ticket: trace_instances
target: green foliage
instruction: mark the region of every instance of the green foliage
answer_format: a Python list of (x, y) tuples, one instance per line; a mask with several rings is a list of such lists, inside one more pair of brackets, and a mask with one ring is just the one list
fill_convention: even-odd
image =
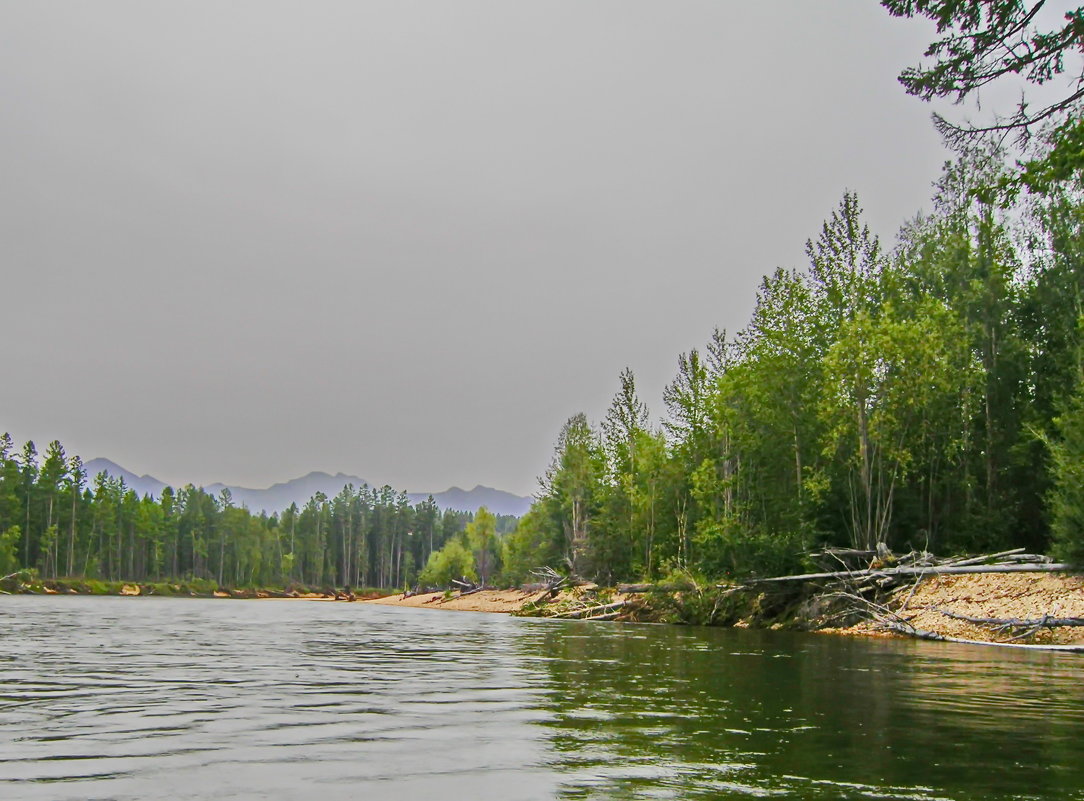
[(446, 544), (442, 549), (431, 554), (424, 568), (418, 576), (418, 582), (424, 586), (435, 587), (448, 586), (453, 579), (466, 578), (475, 582), (478, 577), (475, 567), (475, 560), (471, 550), (457, 537)]
[(956, 415), (959, 401), (975, 386), (976, 372), (961, 325), (948, 308), (929, 298), (903, 315), (887, 302), (876, 317), (862, 310), (841, 327), (837, 340), (824, 357), (825, 390), (821, 400), (821, 415), (827, 431), (826, 451), (847, 467), (845, 475), (850, 499), (848, 514), (852, 545), (868, 549), (890, 540), (891, 520), (898, 488), (923, 466), (927, 448), (940, 447), (937, 457), (950, 459), (960, 442), (935, 440), (941, 432), (942, 415)]
[(99, 595), (111, 595), (118, 594), (120, 588), (114, 583), (102, 581), (94, 579), (87, 579), (83, 581), (75, 583), (72, 587), (78, 592), (86, 594)]
[(648, 605), (657, 615), (660, 622), (690, 625), (715, 625), (735, 622), (738, 617), (733, 594), (728, 594), (724, 588), (717, 587), (703, 578), (683, 569), (672, 570), (657, 582), (647, 596)]
[(20, 526), (15, 525), (0, 533), (0, 575), (7, 575), (15, 571), (19, 566), (17, 554), (17, 549), (21, 534)]
[[(1008, 165), (997, 143), (963, 148), (936, 184), (932, 212), (905, 225), (894, 250), (886, 250), (865, 224), (858, 196), (847, 191), (806, 248), (808, 264), (764, 277), (749, 324), (733, 337), (717, 330), (703, 347), (679, 355), (676, 374), (662, 394), (666, 419), (654, 424), (629, 369), (621, 371), (616, 394), (599, 427), (578, 413), (564, 423), (535, 505), (518, 524), (489, 514), (441, 513), (431, 500), (414, 506), (392, 488), (346, 487), (332, 499), (320, 494), (274, 518), (257, 517), (192, 485), (143, 500), (122, 482), (102, 474), (89, 480), (55, 441), (40, 458), (35, 445), (0, 438), (0, 568), (34, 567), (46, 579), (84, 576), (102, 583), (131, 580), (179, 592), (262, 585), (394, 587), (418, 581), (437, 586), (461, 576), (523, 584), (535, 567), (552, 566), (605, 582), (657, 578), (663, 565), (672, 569), (677, 619), (711, 622), (731, 613), (707, 588), (715, 578), (800, 571), (802, 551), (825, 544), (974, 550), (1017, 545), (1084, 562), (1084, 401), (1080, 385), (1084, 296), (1084, 125), (1078, 115), (1082, 89), (1033, 114), (1022, 107), (999, 131), (1050, 121), (1045, 138), (1033, 142), (1024, 164)], [(1056, 30), (1036, 31), (1025, 4), (998, 0), (883, 0), (891, 14), (934, 19), (940, 36), (927, 54), (933, 63), (905, 72), (904, 85), (918, 97), (966, 97), (980, 85), (1016, 72), (1036, 84), (1064, 75), (1063, 55), (1084, 34), (1084, 14), (1077, 8)], [(1022, 202), (1021, 186), (1035, 193)]]
[(488, 580), (497, 567), (496, 563), (499, 558), (498, 544), (496, 538), (496, 517), (483, 506), (478, 510), (473, 521), (466, 526), (464, 537), (468, 546), (475, 556), (477, 571), (483, 585), (487, 584)]
[(554, 458), (543, 482), (544, 493), (552, 499), (553, 511), (562, 528), (564, 559), (574, 572), (586, 571), (590, 536), (599, 507), (605, 472), (605, 458), (598, 436), (588, 422), (586, 416), (581, 413), (569, 418), (559, 436)]
[(1042, 155), (1026, 160), (1023, 164), (1018, 178), (1008, 178), (1001, 182), (1001, 188), (1012, 196), (1021, 184), (1035, 194), (1049, 195), (1056, 193), (1059, 188), (1079, 175), (1084, 166), (1084, 120), (1077, 117), (1072, 117), (1055, 128), (1049, 137), (1050, 146)]
[(763, 533), (717, 523), (707, 527), (697, 536), (701, 556), (700, 567), (707, 575), (729, 580), (740, 580), (755, 576), (759, 577), (800, 573), (806, 566), (804, 558), (809, 549), (809, 543), (797, 533)]
[(1080, 382), (1065, 411), (1056, 421), (1059, 438), (1051, 442), (1051, 451), (1053, 459), (1053, 487), (1050, 493), (1049, 502), (1054, 553), (1060, 560), (1084, 566), (1084, 382)]
[(998, 117), (986, 127), (957, 126), (938, 117), (938, 128), (954, 142), (960, 142), (975, 134), (1015, 132), (1026, 138), (1033, 128), (1047, 120), (1063, 118), (1077, 111), (1082, 95), (1077, 74), (1066, 74), (1066, 53), (1073, 60), (1084, 32), (1084, 8), (1066, 9), (1060, 26), (1044, 30), (1036, 26), (1043, 3), (1025, 3), (1020, 0), (882, 0), (882, 4), (892, 15), (903, 17), (923, 16), (935, 22), (939, 38), (930, 44), (925, 53), (933, 62), (904, 70), (899, 79), (908, 93), (926, 100), (945, 96), (959, 102), (983, 88), (1007, 78), (1038, 85), (1060, 82), (1063, 87), (1061, 96), (1037, 108), (1022, 100), (1011, 115)]
[[(731, 339), (717, 330), (705, 348), (680, 355), (677, 375), (662, 395), (668, 414), (661, 430), (652, 428), (627, 369), (598, 436), (582, 414), (568, 420), (538, 500), (505, 547), (506, 576), (522, 578), (531, 564), (551, 562), (556, 543), (576, 572), (603, 582), (655, 578), (661, 565), (714, 578), (801, 572), (803, 553), (824, 544), (980, 550), (1020, 545), (1039, 552), (1051, 546), (1051, 521), (1059, 553), (1077, 560), (1084, 478), (1078, 473), (1084, 446), (1073, 441), (1078, 409), (1064, 401), (1077, 387), (1083, 341), (1076, 321), (1084, 302), (1084, 189), (1076, 173), (1059, 172), (1046, 196), (1007, 212), (991, 201), (1010, 170), (998, 148), (983, 146), (948, 164), (936, 188), (933, 213), (906, 225), (894, 252), (886, 253), (864, 223), (858, 198), (848, 192), (807, 247), (808, 269), (774, 272), (761, 285), (751, 323)], [(1039, 445), (1043, 439), (1055, 442), (1050, 460)], [(682, 619), (704, 619), (695, 611), (677, 615)]]
[[(295, 585), (330, 586), (393, 586), (413, 582), (416, 567), (475, 519), (473, 514), (440, 511), (431, 498), (411, 507), (405, 494), (388, 488), (346, 487), (333, 499), (317, 493), (301, 510), (293, 506), (278, 517), (257, 516), (234, 504), (228, 493), (212, 496), (197, 487), (166, 488), (159, 499), (141, 498), (121, 481), (102, 472), (89, 482), (79, 457), (68, 458), (59, 442), (51, 442), (41, 461), (32, 442), (17, 450), (9, 435), (0, 436), (0, 536), (0, 564), (38, 569), (44, 580), (87, 578), (104, 584), (88, 585), (88, 591), (108, 592), (117, 581), (159, 586), (162, 594), (179, 585), (184, 593), (208, 594), (218, 587), (247, 588)], [(483, 514), (487, 545), (486, 571), (499, 569), (499, 552), (495, 532), (510, 523)]]
[(502, 560), (501, 582), (508, 586), (516, 586), (532, 581), (530, 571), (537, 568), (559, 564), (561, 557), (561, 535), (545, 502), (535, 504), (519, 522), (516, 528), (502, 540)]

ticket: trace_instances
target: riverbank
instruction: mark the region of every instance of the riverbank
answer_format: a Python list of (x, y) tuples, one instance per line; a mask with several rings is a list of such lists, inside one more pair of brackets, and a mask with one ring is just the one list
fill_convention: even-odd
[(144, 582), (119, 581), (92, 579), (40, 579), (32, 571), (19, 571), (0, 578), (0, 595), (9, 594), (124, 596), (190, 597), (203, 598), (313, 600), (366, 600), (384, 594), (376, 590), (360, 590), (351, 595), (329, 589), (316, 590), (304, 587), (274, 588), (239, 588), (223, 587), (213, 580), (193, 579), (184, 581)]
[[(942, 637), (987, 642), (1010, 642), (1053, 645), (1084, 645), (1084, 627), (1037, 625), (1045, 619), (1084, 619), (1084, 575), (1061, 573), (1026, 573), (976, 574), (932, 576), (924, 579), (916, 586), (898, 591), (884, 605), (890, 615), (917, 631), (933, 633)], [(875, 621), (864, 621), (845, 628), (824, 627), (823, 632), (862, 636), (905, 636)], [(1031, 628), (1036, 630), (1021, 638)]]
[(507, 590), (483, 590), (467, 594), (437, 592), (408, 595), (400, 594), (364, 600), (369, 604), (456, 611), (473, 611), (503, 613), (511, 613), (519, 611), (534, 598), (538, 597), (538, 591)]
[[(1050, 618), (1084, 618), (1084, 574), (1027, 573), (946, 575), (928, 577), (895, 593), (883, 603), (884, 614), (920, 631), (944, 637), (983, 642), (1016, 642), (1047, 645), (1084, 645), (1084, 626), (1037, 626), (1032, 634), (1012, 640), (1028, 627), (1005, 627), (988, 621), (1038, 622)], [(736, 603), (721, 590), (718, 601), (707, 595), (699, 600), (725, 612), (716, 622), (743, 628), (798, 629), (846, 636), (901, 637), (906, 635), (870, 618), (846, 626), (832, 625), (838, 618), (838, 610), (815, 593), (805, 599), (782, 601), (768, 593), (751, 594)], [(432, 593), (390, 596), (366, 601), (374, 604), (414, 608), (554, 616), (579, 607), (587, 608), (600, 602), (599, 589), (567, 591), (541, 605), (539, 591), (485, 590), (466, 594)], [(673, 605), (663, 602), (658, 589), (649, 593), (605, 594), (605, 603), (627, 602), (621, 613), (609, 619), (645, 622), (683, 622), (673, 616)], [(689, 602), (688, 591), (671, 596), (678, 602)]]
[(551, 617), (564, 616), (579, 610), (589, 610), (604, 604), (627, 604), (625, 614), (607, 618), (641, 622), (634, 612), (645, 609), (645, 605), (628, 595), (591, 585), (553, 592), (536, 589), (490, 589), (465, 592), (432, 592), (416, 594), (398, 594), (364, 600), (364, 602), (379, 605), (457, 611), (472, 611), (511, 614), (522, 616)]
[(929, 576), (900, 588), (865, 608), (842, 605), (834, 593), (807, 587), (798, 592), (773, 589), (735, 593), (724, 587), (654, 587), (646, 592), (622, 593), (589, 585), (551, 595), (543, 591), (514, 589), (382, 595), (375, 590), (351, 596), (303, 588), (279, 589), (226, 589), (208, 581), (147, 584), (90, 580), (24, 580), (9, 576), (0, 581), (0, 594), (31, 593), (53, 595), (99, 595), (345, 601), (434, 610), (485, 612), (543, 617), (597, 616), (603, 612), (602, 619), (632, 622), (689, 623), (754, 628), (793, 629), (848, 636), (889, 637), (924, 636), (982, 642), (1011, 642), (1036, 645), (1084, 646), (1084, 625), (1053, 625), (1059, 620), (1084, 620), (1084, 573), (1020, 572)]

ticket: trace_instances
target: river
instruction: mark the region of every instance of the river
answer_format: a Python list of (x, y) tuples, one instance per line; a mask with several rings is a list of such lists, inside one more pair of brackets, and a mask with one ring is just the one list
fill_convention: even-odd
[(865, 640), (785, 633), (545, 620), (328, 602), (0, 596), (0, 799), (320, 799), (523, 801), (539, 799), (709, 799), (766, 796), (801, 799), (1043, 799), (1084, 798), (1084, 659), (1080, 655), (1026, 652), (916, 641)]

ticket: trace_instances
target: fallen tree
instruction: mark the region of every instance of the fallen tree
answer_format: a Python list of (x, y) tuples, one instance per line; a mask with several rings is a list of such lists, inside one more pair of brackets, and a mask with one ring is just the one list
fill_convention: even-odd
[[(804, 617), (811, 627), (839, 626), (848, 627), (864, 621), (873, 627), (909, 636), (934, 639), (917, 633), (937, 627), (927, 619), (924, 628), (917, 627), (904, 612), (909, 609), (932, 609), (931, 605), (911, 608), (912, 600), (923, 582), (937, 577), (994, 574), (1046, 574), (1074, 572), (1074, 567), (1019, 548), (982, 555), (940, 558), (922, 550), (896, 556), (882, 547), (875, 551), (862, 551), (854, 549), (830, 549), (810, 556), (822, 564), (833, 561), (845, 568), (789, 575), (752, 578), (738, 584), (718, 586), (721, 591), (729, 595), (760, 599), (761, 607), (775, 595), (783, 600), (766, 604), (773, 609), (790, 604), (799, 619)], [(973, 615), (946, 609), (935, 609), (946, 618), (981, 626), (1004, 644), (1017, 644), (1045, 631), (1084, 625), (1084, 618), (1038, 610), (1028, 610), (1029, 614), (998, 616), (998, 610), (969, 610)], [(946, 635), (938, 635), (948, 641), (966, 641)], [(1046, 647), (1046, 643), (1027, 643), (1037, 648)]]
[(836, 579), (883, 578), (896, 577), (998, 573), (1029, 572), (1069, 572), (1075, 569), (1072, 565), (1061, 563), (1043, 563), (1029, 564), (951, 564), (914, 567), (884, 568), (871, 568), (864, 570), (847, 570), (750, 579), (745, 584), (759, 584), (814, 581)]
[(1045, 628), (1076, 627), (1084, 626), (1084, 618), (1076, 617), (1060, 618), (1047, 614), (1035, 619), (980, 617), (967, 615), (954, 612), (937, 607), (927, 607), (949, 618), (988, 627), (996, 633), (1011, 633), (1015, 635), (1014, 639), (1030, 636)]
[(903, 621), (886, 620), (879, 621), (879, 625), (884, 628), (913, 638), (936, 641), (973, 645), (1017, 648), (1022, 649), (1084, 653), (1084, 644), (1038, 644), (977, 640), (953, 637), (926, 630), (918, 629)]
[(627, 606), (629, 602), (625, 600), (621, 600), (613, 603), (591, 606), (576, 610), (558, 613), (550, 616), (555, 619), (575, 619), (594, 620), (606, 618), (611, 619), (610, 614), (616, 617), (616, 611)]

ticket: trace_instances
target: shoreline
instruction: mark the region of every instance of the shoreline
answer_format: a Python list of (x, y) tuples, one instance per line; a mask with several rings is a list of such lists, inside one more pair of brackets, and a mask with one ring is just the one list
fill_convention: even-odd
[[(1084, 573), (1020, 572), (929, 576), (896, 591), (883, 602), (882, 609), (897, 628), (869, 619), (834, 625), (829, 614), (813, 612), (823, 600), (815, 592), (800, 603), (787, 604), (784, 611), (768, 618), (761, 610), (771, 607), (764, 594), (746, 596), (727, 618), (718, 620), (725, 627), (801, 630), (841, 636), (944, 639), (982, 644), (1021, 645), (1036, 647), (1084, 647)], [(621, 622), (658, 622), (682, 624), (657, 605), (661, 596), (634, 592), (622, 594), (592, 586), (562, 591), (554, 597), (542, 589), (489, 589), (463, 593), (430, 592), (416, 594), (365, 592), (350, 598), (342, 593), (274, 590), (237, 590), (194, 588), (185, 583), (151, 583), (46, 580), (13, 584), (0, 585), (0, 594), (90, 595), (132, 597), (219, 598), (237, 600), (335, 601), (432, 610), (479, 612), (550, 618), (581, 617), (576, 611), (607, 603), (622, 609), (599, 618)], [(1074, 621), (1074, 625), (1048, 626), (1050, 618)], [(680, 600), (682, 592), (669, 592), (661, 601)]]
[[(904, 592), (898, 591), (887, 605), (893, 614), (914, 629), (946, 638), (992, 644), (1084, 646), (1084, 627), (1039, 627), (1030, 636), (1022, 637), (1016, 633), (1019, 629), (993, 623), (978, 623), (981, 619), (1023, 622), (1039, 622), (1045, 618), (1084, 619), (1084, 573), (1037, 573), (1024, 572), (1011, 574), (974, 574), (930, 576)], [(842, 628), (823, 628), (822, 632), (856, 636), (901, 637), (906, 635), (881, 629), (869, 621)]]
[(41, 579), (26, 570), (0, 577), (0, 595), (26, 595), (141, 597), (212, 598), (243, 600), (278, 600), (363, 601), (379, 597), (384, 593), (371, 589), (364, 589), (348, 597), (346, 593), (332, 589), (313, 591), (304, 587), (287, 589), (261, 587), (257, 588), (236, 588), (224, 587), (211, 580), (199, 579), (146, 582), (90, 579)]
[(456, 592), (446, 598), (444, 592), (421, 593), (413, 595), (395, 594), (379, 598), (367, 599), (360, 601), (367, 604), (436, 610), (485, 612), (501, 614), (509, 614), (520, 611), (524, 605), (540, 595), (540, 590), (492, 589), (478, 591), (465, 595)]
[[(896, 594), (885, 606), (914, 629), (944, 638), (992, 645), (1084, 646), (1084, 626), (1040, 628), (1027, 637), (1015, 637), (1011, 631), (999, 631), (997, 625), (977, 623), (962, 618), (1040, 621), (1045, 617), (1084, 619), (1084, 573), (1011, 573), (930, 576)], [(545, 593), (517, 590), (481, 590), (460, 598), (459, 594), (446, 598), (444, 593), (425, 593), (411, 596), (393, 595), (364, 601), (373, 604), (411, 608), (515, 614)], [(753, 613), (734, 621), (729, 627), (804, 630), (814, 633), (877, 638), (911, 639), (904, 633), (888, 630), (867, 619), (847, 626), (831, 626), (797, 611), (785, 620), (759, 621)], [(637, 609), (627, 617), (617, 617), (618, 622), (657, 622), (648, 604), (635, 601), (645, 599), (640, 593), (614, 597), (614, 601), (633, 599)], [(577, 598), (574, 592), (566, 592), (548, 604), (556, 608)]]

